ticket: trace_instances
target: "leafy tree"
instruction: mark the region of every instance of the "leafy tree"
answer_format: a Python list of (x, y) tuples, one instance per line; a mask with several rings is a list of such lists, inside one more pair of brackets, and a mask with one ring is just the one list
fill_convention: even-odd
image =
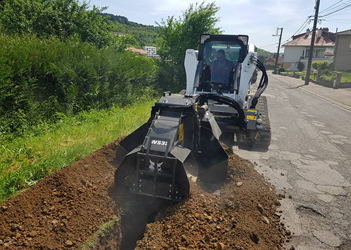
[(83, 41), (92, 43), (100, 47), (107, 45), (112, 41), (111, 28), (104, 17), (97, 15), (107, 8), (98, 8), (94, 6), (90, 11), (89, 6), (86, 2), (81, 3), (77, 0), (4, 0), (2, 5), (0, 5), (0, 21), (5, 32), (9, 34), (34, 34), (39, 37), (44, 37), (55, 36), (62, 39), (78, 34)]
[(207, 33), (217, 34), (221, 33), (221, 29), (215, 26), (220, 19), (215, 16), (219, 9), (214, 2), (206, 4), (203, 2), (200, 4), (191, 4), (189, 8), (183, 12), (183, 15), (177, 18), (173, 16), (167, 18), (167, 20), (163, 20), (158, 24), (161, 30), (157, 37), (158, 53), (162, 59), (163, 72), (160, 76), (160, 82), (163, 88), (175, 91), (177, 91), (185, 87), (185, 72), (183, 64), (185, 56), (185, 51), (190, 48), (197, 49), (200, 42), (200, 34)]

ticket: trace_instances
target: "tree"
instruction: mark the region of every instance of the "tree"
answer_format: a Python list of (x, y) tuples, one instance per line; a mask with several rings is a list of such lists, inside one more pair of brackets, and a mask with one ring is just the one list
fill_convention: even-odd
[(81, 3), (77, 0), (4, 0), (2, 7), (0, 4), (0, 22), (5, 32), (9, 34), (34, 34), (39, 37), (44, 37), (55, 36), (64, 39), (73, 35), (78, 34), (82, 41), (89, 42), (101, 47), (107, 45), (112, 41), (111, 28), (107, 23), (106, 19), (98, 14), (106, 8), (98, 8), (94, 6), (90, 11), (89, 6), (86, 2)]
[(183, 12), (183, 15), (177, 18), (173, 16), (167, 18), (167, 20), (162, 20), (160, 24), (158, 24), (161, 30), (157, 37), (158, 54), (162, 57), (163, 71), (160, 76), (160, 81), (164, 89), (167, 89), (177, 91), (185, 87), (185, 72), (183, 64), (185, 56), (186, 49), (197, 49), (200, 42), (200, 35), (206, 33), (218, 34), (221, 33), (221, 29), (215, 26), (220, 19), (215, 16), (219, 9), (215, 4), (215, 2), (206, 4), (203, 2), (200, 4), (191, 4), (187, 10)]
[(304, 70), (305, 66), (305, 64), (303, 62), (299, 61), (297, 65), (297, 68), (300, 72)]

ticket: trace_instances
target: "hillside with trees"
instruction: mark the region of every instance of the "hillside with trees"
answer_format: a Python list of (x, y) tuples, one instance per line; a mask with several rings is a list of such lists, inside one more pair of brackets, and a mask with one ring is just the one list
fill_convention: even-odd
[(112, 24), (112, 31), (118, 34), (125, 35), (129, 35), (133, 36), (136, 41), (136, 47), (149, 46), (156, 46), (156, 38), (158, 33), (160, 33), (160, 27), (156, 26), (149, 25), (145, 25), (130, 21), (126, 17), (122, 16), (105, 13), (102, 13), (101, 16), (107, 18), (109, 23)]

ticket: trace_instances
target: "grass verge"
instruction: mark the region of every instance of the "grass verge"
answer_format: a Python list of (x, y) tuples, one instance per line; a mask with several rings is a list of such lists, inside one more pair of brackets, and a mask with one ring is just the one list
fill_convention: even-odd
[(0, 203), (21, 191), (33, 185), (43, 178), (49, 175), (57, 170), (82, 158), (106, 144), (111, 142), (120, 136), (127, 135), (145, 122), (149, 118), (151, 107), (155, 101), (145, 101), (125, 108), (115, 107), (106, 110), (83, 112), (74, 117), (68, 118), (61, 114), (61, 118), (59, 123), (52, 125), (44, 123), (28, 130), (23, 137), (9, 139), (4, 138), (0, 138)]
[[(330, 73), (326, 75), (327, 74), (322, 74), (321, 77), (325, 80), (330, 81), (334, 81), (336, 78), (336, 74), (338, 73), (342, 73), (341, 83), (347, 82), (351, 82), (351, 72), (332, 71), (330, 71)], [(317, 73), (316, 72), (312, 72), (309, 79), (316, 80)], [(299, 75), (300, 78), (306, 75), (306, 72), (304, 71), (302, 72), (295, 72), (296, 75)], [(295, 73), (293, 72), (282, 72), (282, 75), (289, 75), (291, 76)]]

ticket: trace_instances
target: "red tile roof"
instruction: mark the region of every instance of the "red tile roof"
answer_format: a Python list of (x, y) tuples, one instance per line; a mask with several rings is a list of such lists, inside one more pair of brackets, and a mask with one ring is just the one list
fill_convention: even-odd
[[(276, 59), (276, 57), (270, 57), (266, 59), (265, 62), (265, 63), (270, 61), (274, 63), (275, 63)], [(279, 56), (278, 59), (278, 64), (283, 64), (284, 58), (281, 56)]]
[(128, 50), (129, 50), (133, 52), (134, 53), (142, 55), (147, 55), (147, 52), (142, 49), (138, 49), (133, 47), (129, 47), (125, 49)]
[[(323, 28), (321, 37), (318, 37), (318, 29), (315, 39), (315, 46), (334, 46), (335, 44), (336, 37), (335, 33), (329, 32), (327, 28)], [(310, 46), (312, 37), (312, 31), (310, 31), (308, 37), (306, 32), (295, 36), (293, 36), (293, 40), (284, 44), (283, 46)]]

